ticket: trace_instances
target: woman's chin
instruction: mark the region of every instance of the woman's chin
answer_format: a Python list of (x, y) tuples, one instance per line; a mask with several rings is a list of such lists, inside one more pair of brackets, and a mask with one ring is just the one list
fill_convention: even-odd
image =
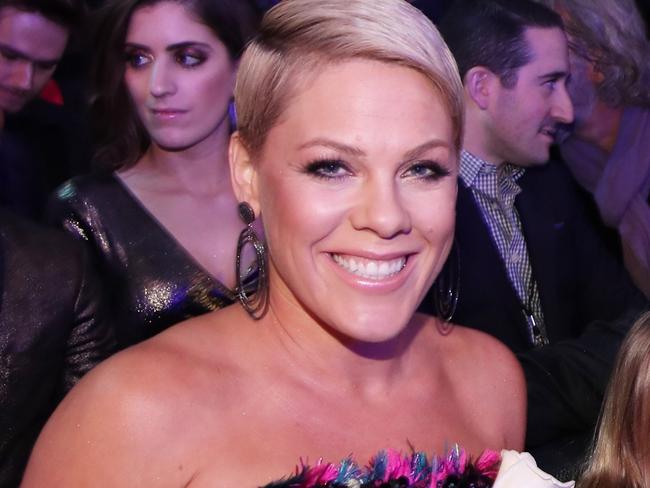
[(329, 329), (345, 343), (352, 348), (387, 349), (399, 342), (409, 331), (413, 312), (410, 308), (399, 310), (397, 306), (392, 309), (376, 305), (365, 310), (351, 310), (338, 320), (332, 321)]

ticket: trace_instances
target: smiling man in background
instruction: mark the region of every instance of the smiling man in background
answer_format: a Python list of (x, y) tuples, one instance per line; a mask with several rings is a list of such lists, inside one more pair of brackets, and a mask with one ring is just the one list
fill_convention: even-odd
[[(572, 123), (574, 112), (567, 88), (570, 68), (567, 40), (560, 16), (545, 6), (526, 0), (456, 0), (440, 22), (440, 30), (456, 59), (465, 88), (466, 116), (464, 145), (460, 163), (456, 225), (460, 293), (453, 321), (485, 331), (501, 340), (517, 354), (525, 371), (528, 389), (527, 449), (533, 451), (541, 467), (561, 478), (572, 478), (595, 424), (614, 356), (630, 322), (628, 316), (648, 305), (616, 259), (610, 254), (586, 209), (584, 197), (565, 167), (548, 157), (559, 125)], [(422, 307), (432, 312), (433, 297)]]

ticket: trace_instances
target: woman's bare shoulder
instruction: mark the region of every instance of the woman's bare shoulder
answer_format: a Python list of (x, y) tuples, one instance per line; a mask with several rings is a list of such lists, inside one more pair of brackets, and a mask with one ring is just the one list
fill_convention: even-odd
[[(184, 486), (183, 480), (192, 474), (192, 459), (186, 452), (194, 437), (201, 435), (199, 422), (192, 422), (206, 410), (219, 411), (220, 384), (233, 374), (228, 370), (237, 364), (230, 364), (226, 356), (219, 354), (220, 346), (216, 345), (213, 354), (209, 354), (211, 342), (219, 343), (218, 336), (210, 333), (211, 318), (202, 318), (182, 323), (149, 340), (116, 354), (95, 368), (74, 387), (49, 420), (40, 436), (31, 458), (23, 486), (108, 486), (139, 485), (133, 481), (139, 479), (145, 485), (154, 486), (144, 481), (166, 476), (171, 486)], [(155, 486), (166, 486), (166, 482)]]
[(498, 339), (482, 331), (457, 324), (453, 324), (452, 333), (456, 333), (460, 342), (462, 343), (462, 349), (465, 353), (473, 356), (478, 360), (483, 360), (487, 362), (495, 362), (495, 366), (503, 365), (508, 367), (513, 366), (513, 361), (518, 368), (518, 363), (512, 351)]
[(470, 356), (476, 361), (483, 360), (487, 361), (500, 360), (510, 363), (517, 360), (512, 353), (502, 342), (490, 335), (479, 330), (463, 326), (459, 324), (442, 322), (437, 318), (422, 314), (416, 314), (416, 318), (422, 322), (425, 328), (435, 336), (435, 342), (450, 354), (463, 357)]
[[(435, 330), (436, 340), (445, 370), (463, 398), (471, 399), (485, 417), (489, 416), (496, 427), (495, 431), (503, 435), (506, 447), (522, 449), (526, 415), (526, 385), (521, 365), (512, 352), (500, 341), (484, 332), (454, 324), (447, 327), (447, 335), (439, 333), (435, 317), (431, 322), (430, 330)], [(475, 402), (478, 397), (481, 401)]]
[(496, 426), (500, 422), (499, 432), (503, 437), (506, 448), (519, 450), (523, 449), (526, 417), (527, 391), (522, 367), (512, 351), (497, 339), (481, 331), (459, 326), (458, 331), (462, 334), (465, 345), (464, 350), (467, 362), (473, 365), (464, 373), (473, 375), (476, 379), (476, 391), (485, 401), (481, 403), (485, 416), (490, 415), (495, 421)]

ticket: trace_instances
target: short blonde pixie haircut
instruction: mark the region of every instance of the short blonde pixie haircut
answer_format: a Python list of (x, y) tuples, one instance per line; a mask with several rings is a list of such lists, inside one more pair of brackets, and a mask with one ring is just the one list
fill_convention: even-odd
[(241, 59), (236, 82), (235, 96), (240, 138), (253, 157), (261, 151), (269, 131), (278, 121), (296, 90), (324, 67), (356, 58), (392, 63), (417, 70), (431, 80), (433, 89), (438, 91), (452, 121), (453, 141), (458, 156), (463, 138), (464, 108), (463, 88), (454, 58), (437, 30), (424, 14), (404, 0), (283, 0), (265, 14), (258, 36), (247, 47)]

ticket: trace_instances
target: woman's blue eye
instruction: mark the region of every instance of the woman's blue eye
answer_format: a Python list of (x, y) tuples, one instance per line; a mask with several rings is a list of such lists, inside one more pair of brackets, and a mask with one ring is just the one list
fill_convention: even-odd
[(437, 180), (449, 175), (450, 171), (439, 163), (432, 161), (426, 161), (422, 162), (418, 162), (413, 164), (402, 174), (402, 178), (414, 178), (430, 180)]
[(342, 162), (337, 160), (319, 160), (308, 164), (305, 169), (305, 172), (322, 179), (333, 179), (345, 177), (351, 173)]
[(126, 53), (126, 61), (129, 66), (133, 68), (139, 68), (149, 63), (150, 61), (150, 57), (144, 53), (136, 52), (132, 52), (130, 53)]
[(204, 62), (206, 58), (205, 55), (199, 53), (193, 52), (181, 52), (176, 55), (176, 60), (181, 66), (190, 68), (198, 66)]

